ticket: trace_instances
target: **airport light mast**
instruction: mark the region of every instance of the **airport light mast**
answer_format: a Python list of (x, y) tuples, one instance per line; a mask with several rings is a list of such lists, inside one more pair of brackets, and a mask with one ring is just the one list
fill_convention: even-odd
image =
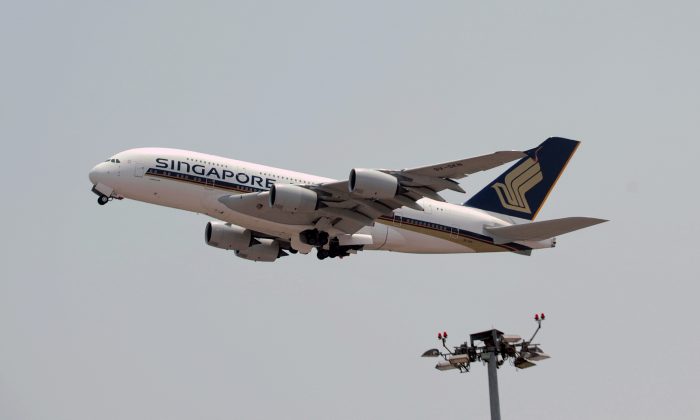
[[(538, 326), (530, 339), (525, 341), (518, 335), (507, 335), (496, 329), (470, 334), (470, 340), (450, 350), (446, 344), (447, 332), (438, 333), (438, 338), (446, 352), (440, 350), (436, 348), (428, 350), (422, 354), (422, 357), (442, 357), (443, 359), (436, 364), (435, 368), (441, 371), (457, 369), (462, 374), (470, 371), (471, 362), (482, 361), (488, 365), (488, 373), (491, 420), (501, 420), (498, 388), (497, 369), (508, 359), (516, 369), (523, 369), (536, 366), (534, 362), (550, 358), (548, 354), (544, 353), (538, 344), (532, 342), (541, 328), (541, 324), (545, 317), (544, 313), (533, 316)], [(482, 345), (474, 344), (481, 341)]]

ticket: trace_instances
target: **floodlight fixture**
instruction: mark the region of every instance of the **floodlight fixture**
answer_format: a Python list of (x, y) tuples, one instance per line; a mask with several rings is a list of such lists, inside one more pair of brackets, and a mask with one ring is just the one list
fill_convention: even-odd
[(517, 343), (521, 341), (523, 339), (518, 335), (506, 335), (504, 334), (501, 339), (502, 339), (503, 342), (508, 343)]
[(446, 331), (439, 332), (437, 338), (442, 342), (445, 352), (435, 348), (425, 351), (421, 357), (443, 357), (434, 367), (439, 371), (458, 370), (462, 373), (470, 372), (471, 362), (480, 361), (488, 365), (489, 388), (491, 415), (491, 420), (500, 420), (500, 405), (498, 393), (497, 370), (507, 359), (516, 369), (525, 369), (536, 366), (534, 362), (550, 358), (533, 340), (541, 328), (541, 324), (545, 317), (545, 313), (536, 313), (534, 319), (539, 325), (529, 340), (523, 340), (521, 336), (512, 334), (506, 334), (496, 329), (470, 334), (470, 340), (451, 349), (447, 346), (446, 341), (448, 336)]
[(437, 349), (431, 349), (426, 351), (420, 356), (423, 357), (436, 357), (440, 356), (440, 351)]
[(523, 357), (519, 357), (514, 360), (514, 366), (519, 369), (525, 369), (531, 367), (536, 366), (536, 364), (531, 362), (525, 358)]

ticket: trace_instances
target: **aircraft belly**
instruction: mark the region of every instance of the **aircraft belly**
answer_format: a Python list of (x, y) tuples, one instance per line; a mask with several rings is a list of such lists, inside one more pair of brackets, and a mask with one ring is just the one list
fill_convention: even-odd
[(202, 188), (196, 185), (191, 185), (165, 179), (146, 177), (133, 179), (128, 185), (124, 185), (120, 192), (124, 197), (153, 204), (165, 206), (193, 212), (202, 212), (201, 200)]
[(438, 232), (429, 234), (419, 231), (413, 227), (403, 226), (401, 227), (389, 226), (386, 244), (380, 249), (397, 252), (416, 253), (430, 254), (439, 253), (470, 253), (475, 251), (467, 246), (451, 240), (448, 232)]
[(365, 245), (363, 249), (366, 250), (376, 250), (383, 249), (387, 242), (388, 234), (388, 227), (384, 225), (379, 223), (375, 223), (374, 226), (362, 228), (361, 230), (356, 233), (361, 234), (368, 234), (372, 236), (373, 242), (371, 245)]

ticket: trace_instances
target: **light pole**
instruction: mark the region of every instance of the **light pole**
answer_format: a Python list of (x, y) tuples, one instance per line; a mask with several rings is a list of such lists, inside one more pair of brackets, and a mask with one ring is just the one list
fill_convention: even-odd
[[(513, 366), (519, 369), (523, 369), (535, 366), (535, 362), (551, 357), (543, 352), (538, 344), (534, 344), (533, 340), (540, 329), (545, 317), (544, 313), (533, 316), (538, 326), (531, 338), (525, 342), (519, 335), (507, 335), (496, 329), (470, 334), (470, 340), (450, 350), (446, 344), (447, 332), (438, 333), (438, 338), (447, 352), (443, 352), (436, 348), (424, 352), (422, 357), (440, 357), (444, 358), (436, 364), (435, 368), (442, 371), (456, 369), (463, 373), (470, 372), (471, 361), (481, 361), (487, 363), (488, 367), (489, 391), (491, 420), (501, 420), (498, 387), (497, 369), (507, 360), (511, 361)], [(474, 344), (481, 341), (482, 345)]]

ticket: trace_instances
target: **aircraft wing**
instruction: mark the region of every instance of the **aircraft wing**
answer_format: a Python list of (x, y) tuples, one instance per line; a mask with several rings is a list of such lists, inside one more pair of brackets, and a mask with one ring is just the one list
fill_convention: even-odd
[[(409, 169), (395, 170), (378, 170), (395, 176), (399, 181), (404, 191), (401, 195), (405, 195), (416, 200), (425, 197), (440, 201), (445, 200), (436, 193), (447, 189), (463, 193), (465, 192), (454, 179), (460, 179), (474, 173), (494, 168), (503, 164), (527, 156), (521, 151), (499, 151), (491, 154), (433, 165)], [(337, 192), (344, 194), (349, 194), (348, 181), (340, 181), (332, 183), (319, 185), (318, 188), (332, 193)], [(411, 208), (411, 205), (401, 204)]]
[[(401, 170), (373, 169), (353, 169), (348, 180), (306, 185), (277, 185), (270, 191), (220, 197), (219, 201), (232, 210), (274, 222), (293, 225), (315, 225), (317, 229), (328, 232), (333, 236), (355, 233), (363, 227), (372, 225), (377, 218), (391, 215), (394, 210), (403, 206), (419, 210), (424, 210), (417, 201), (425, 197), (440, 201), (445, 201), (438, 193), (445, 190), (465, 192), (455, 180), (480, 171), (487, 170), (526, 156), (522, 151), (499, 151), (491, 154), (433, 165)], [(313, 206), (305, 206), (304, 201), (313, 199)], [(282, 201), (280, 205), (272, 203)], [(298, 206), (291, 204), (299, 202)]]
[(401, 172), (408, 175), (441, 178), (446, 178), (459, 179), (474, 173), (494, 168), (508, 162), (524, 157), (526, 153), (519, 151), (500, 151), (491, 154), (433, 165), (403, 170)]

